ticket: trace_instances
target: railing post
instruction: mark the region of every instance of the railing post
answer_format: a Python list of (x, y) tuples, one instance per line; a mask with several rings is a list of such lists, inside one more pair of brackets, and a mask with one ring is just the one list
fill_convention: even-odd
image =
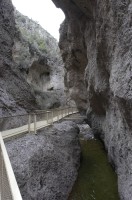
[(49, 122), (49, 115), (47, 111), (47, 125)]
[(31, 115), (29, 113), (28, 120), (28, 133), (30, 133), (31, 129), (30, 130), (31, 126)]
[(36, 114), (34, 114), (34, 134), (37, 134), (36, 129)]
[(7, 153), (1, 133), (0, 134), (0, 147), (1, 155), (0, 153), (1, 159), (0, 165), (1, 169), (0, 171), (1, 175), (1, 179), (0, 180), (1, 184), (0, 189), (1, 189), (0, 194), (1, 192), (0, 200), (12, 199), (13, 200), (22, 200), (22, 199), (19, 188), (18, 187), (13, 170), (10, 162), (9, 157)]
[(69, 114), (71, 114), (71, 107), (69, 107)]
[(2, 199), (2, 173), (1, 175), (2, 167), (2, 156), (0, 151), (0, 200)]
[(57, 111), (57, 120), (59, 120), (59, 108)]
[(3, 199), (4, 193), (3, 188), (4, 190), (3, 185), (4, 173), (3, 174), (4, 170), (4, 162), (2, 154), (2, 151), (1, 154), (1, 200)]
[(52, 109), (52, 111), (52, 126), (53, 124), (53, 120), (54, 114)]
[(66, 117), (66, 109), (64, 109), (65, 113), (64, 111)]
[(3, 178), (2, 173), (3, 169), (3, 165), (2, 152), (0, 147), (0, 200), (2, 200), (2, 182)]

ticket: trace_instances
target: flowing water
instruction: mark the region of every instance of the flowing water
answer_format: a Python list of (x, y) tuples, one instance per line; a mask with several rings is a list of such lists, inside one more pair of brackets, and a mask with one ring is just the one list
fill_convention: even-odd
[(70, 195), (68, 200), (119, 200), (117, 184), (117, 177), (108, 161), (106, 153), (102, 144), (99, 140), (91, 140), (85, 141), (87, 140), (81, 140), (82, 154), (81, 166), (80, 167), (77, 181), (76, 182)]

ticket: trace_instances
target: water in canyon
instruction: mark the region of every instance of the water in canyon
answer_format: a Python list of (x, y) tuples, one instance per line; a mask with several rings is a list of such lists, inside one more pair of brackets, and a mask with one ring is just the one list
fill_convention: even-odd
[(119, 200), (118, 191), (117, 181), (117, 177), (112, 167), (108, 161), (107, 156), (102, 143), (98, 140), (81, 140), (82, 156), (81, 165), (79, 171), (78, 177), (76, 182), (70, 195), (68, 200)]

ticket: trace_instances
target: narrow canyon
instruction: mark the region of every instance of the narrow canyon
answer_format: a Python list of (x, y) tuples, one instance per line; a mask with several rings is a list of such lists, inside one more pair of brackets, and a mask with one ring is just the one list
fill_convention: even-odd
[[(121, 200), (132, 200), (132, 0), (58, 0), (51, 0), (55, 5), (63, 11), (65, 15), (65, 19), (60, 28), (60, 36), (59, 43), (46, 31), (37, 23), (17, 11), (13, 6), (11, 0), (0, 0), (0, 131), (25, 124), (24, 119), (15, 118), (11, 120), (2, 118), (28, 113), (38, 109), (40, 110), (58, 108), (69, 106), (77, 106), (80, 115), (86, 116), (85, 121), (89, 126), (94, 136), (102, 141), (110, 163), (117, 175), (118, 183), (118, 192)], [(18, 183), (22, 187), (23, 195), (26, 190), (28, 195), (24, 199), (31, 200), (39, 200), (43, 199), (48, 200), (66, 200), (77, 177), (80, 161), (79, 127), (73, 122), (68, 121), (53, 125), (53, 130), (49, 129), (40, 131), (38, 138), (32, 135), (17, 139), (14, 144), (12, 140), (7, 142), (6, 146), (17, 177)], [(27, 143), (31, 149), (27, 150), (28, 154), (24, 157), (25, 152), (22, 151)], [(18, 154), (22, 157), (18, 158), (17, 166), (13, 156)], [(52, 187), (52, 179), (57, 187)], [(37, 178), (33, 175), (36, 169), (36, 174)], [(28, 183), (27, 176), (31, 176)], [(36, 182), (33, 186), (34, 179)], [(44, 135), (40, 134), (44, 131)], [(58, 171), (57, 164), (60, 169)]]

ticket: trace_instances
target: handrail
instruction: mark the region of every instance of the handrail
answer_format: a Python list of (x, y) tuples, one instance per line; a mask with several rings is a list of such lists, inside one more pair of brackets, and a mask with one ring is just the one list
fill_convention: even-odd
[[(12, 197), (13, 200), (22, 200), (22, 199), (19, 188), (18, 187), (14, 173), (8, 156), (5, 145), (4, 144), (3, 139), (1, 133), (0, 134), (0, 143), (1, 153), (0, 157), (1, 155), (1, 160), (2, 162), (0, 163), (1, 167), (1, 171), (3, 171), (3, 167), (5, 167), (6, 174), (7, 176), (7, 181), (6, 179), (7, 183), (6, 188), (1, 187), (4, 185), (1, 184), (0, 187), (1, 185), (0, 194), (1, 200), (6, 200), (5, 197), (3, 199), (4, 194), (2, 193), (9, 193), (9, 191), (6, 191), (8, 189), (10, 190), (10, 196), (11, 194), (10, 198)], [(4, 181), (2, 180), (6, 178), (5, 177), (4, 178), (2, 173), (1, 174), (1, 183)], [(9, 188), (7, 188), (7, 186), (9, 183)], [(4, 189), (5, 191), (3, 191)]]
[[(75, 107), (69, 107), (65, 108), (61, 108), (49, 110), (48, 111), (44, 110), (37, 110), (31, 113), (23, 115), (15, 115), (17, 116), (15, 117), (23, 116), (28, 117), (28, 120), (26, 125), (22, 125), (18, 127), (15, 128), (15, 127), (9, 130), (0, 131), (2, 132), (3, 139), (10, 138), (8, 137), (16, 136), (16, 135), (28, 132), (30, 133), (30, 132), (34, 131), (35, 134), (36, 132), (36, 130), (39, 129), (41, 129), (36, 126), (36, 123), (40, 122), (35, 118), (38, 116), (42, 114), (46, 114), (47, 116), (47, 118), (45, 117), (47, 121), (47, 123), (43, 126), (40, 127), (42, 128), (51, 124), (53, 124), (54, 120), (53, 118), (55, 117), (58, 118), (54, 121), (57, 121), (72, 113), (77, 112), (77, 108)], [(10, 119), (15, 116), (12, 116), (8, 119)], [(34, 130), (33, 128), (34, 125)], [(5, 119), (4, 117), (3, 119)]]
[[(45, 112), (42, 110), (32, 113), (26, 114), (25, 116), (29, 115), (29, 120), (28, 124), (22, 127), (16, 128), (17, 130), (15, 134), (13, 133), (15, 129), (6, 130), (10, 132), (11, 130), (11, 133), (8, 137), (8, 133), (5, 138), (5, 131), (1, 132), (0, 133), (0, 200), (22, 200), (22, 195), (21, 197), (20, 191), (18, 187), (14, 173), (9, 159), (3, 139), (6, 138), (26, 132), (31, 131), (31, 125), (33, 125), (33, 129), (35, 134), (37, 134), (37, 130), (49, 125), (50, 125), (54, 124), (52, 123), (59, 120), (70, 114), (72, 114), (78, 112), (76, 108), (72, 108), (67, 107), (69, 108), (63, 108), (51, 110)], [(44, 119), (44, 123), (42, 124), (41, 122), (43, 121), (37, 121), (36, 116), (39, 115), (43, 114), (43, 112), (46, 113), (46, 119)], [(34, 117), (34, 121), (35, 122), (31, 123), (31, 115), (35, 116)], [(37, 122), (41, 124), (40, 125), (38, 128), (37, 126)], [(22, 129), (21, 131), (17, 129)], [(20, 115), (23, 116), (25, 115)]]
[(59, 108), (55, 108), (46, 110), (34, 110), (33, 114), (35, 112), (44, 112), (42, 111), (46, 112), (50, 112), (54, 110), (63, 110), (71, 108), (77, 108), (75, 107), (63, 107), (65, 108), (60, 107)]
[(28, 116), (30, 113), (32, 115), (37, 112), (45, 112), (43, 113), (52, 112), (54, 110), (62, 110), (70, 108), (77, 108), (75, 107), (66, 107), (64, 108), (55, 108), (47, 110), (34, 110), (31, 112), (23, 114), (18, 115), (14, 115), (2, 117), (0, 117), (0, 119), (5, 119), (17, 117)]

